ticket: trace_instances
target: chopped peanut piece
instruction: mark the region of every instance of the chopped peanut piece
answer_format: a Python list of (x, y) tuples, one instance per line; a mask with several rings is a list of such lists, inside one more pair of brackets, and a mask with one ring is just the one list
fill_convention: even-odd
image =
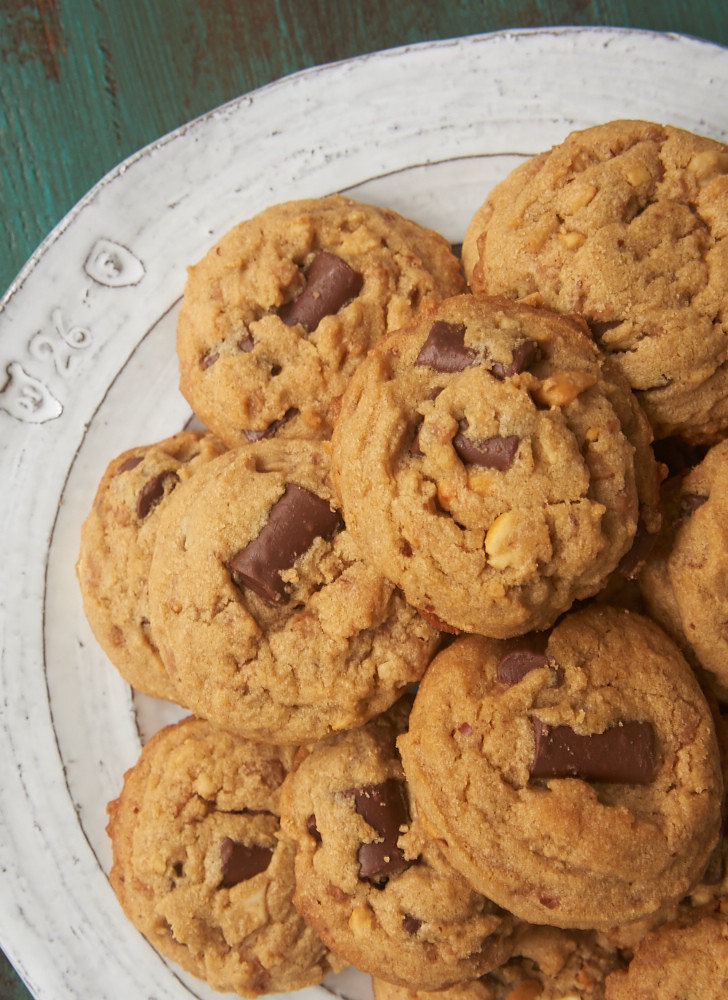
[(364, 938), (370, 935), (374, 929), (375, 925), (374, 915), (368, 904), (363, 903), (356, 906), (352, 911), (348, 921), (350, 929), (355, 936), (360, 938)]
[(626, 176), (627, 181), (634, 187), (638, 186), (647, 182), (651, 179), (651, 175), (647, 168), (641, 164), (633, 164), (627, 169)]
[(213, 798), (219, 787), (213, 782), (211, 777), (205, 772), (201, 772), (195, 781), (194, 786), (195, 793), (203, 798), (208, 799)]
[(596, 376), (591, 373), (579, 370), (558, 372), (547, 378), (532, 390), (532, 394), (538, 403), (547, 406), (565, 407), (575, 400), (581, 393), (594, 385), (597, 381)]
[(692, 157), (688, 167), (696, 176), (698, 183), (702, 187), (717, 176), (728, 173), (728, 152), (723, 152), (716, 150), (705, 150)]
[(586, 236), (584, 234), (574, 231), (559, 233), (559, 239), (566, 249), (576, 249), (583, 245), (586, 240)]
[(487, 531), (484, 546), (485, 550), (489, 558), (490, 565), (495, 569), (504, 569), (511, 565), (517, 557), (512, 544), (517, 531), (517, 517), (513, 511), (507, 511), (497, 516)]
[(536, 980), (525, 980), (509, 992), (504, 1000), (534, 1000), (541, 995), (543, 988), (541, 984)]

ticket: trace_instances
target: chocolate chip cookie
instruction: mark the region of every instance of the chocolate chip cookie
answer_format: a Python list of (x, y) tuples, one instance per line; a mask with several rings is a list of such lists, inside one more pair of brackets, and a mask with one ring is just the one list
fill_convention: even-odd
[(644, 997), (653, 1000), (703, 1000), (725, 996), (728, 990), (728, 897), (691, 912), (684, 912), (678, 920), (667, 923), (649, 933), (637, 947), (627, 970), (617, 970), (606, 978), (606, 1000), (633, 1000)]
[(334, 196), (276, 204), (233, 227), (189, 272), (178, 322), (177, 348), (180, 371), (180, 388), (200, 420), (230, 446), (268, 436), (329, 438), (336, 402), (352, 372), (377, 338), (407, 321), (421, 304), (465, 289), (458, 259), (445, 238), (389, 210)]
[(361, 723), (391, 705), (424, 671), (439, 642), (439, 632), (424, 621), (389, 580), (365, 561), (344, 523), (329, 477), (329, 453), (322, 442), (274, 438), (229, 451), (204, 469), (172, 497), (159, 530), (149, 577), (151, 620), (163, 660), (185, 704), (195, 714), (254, 739), (283, 743), (308, 742)]
[(364, 971), (413, 988), (436, 989), (490, 970), (509, 956), (510, 917), (473, 889), (445, 861), (435, 843), (424, 837), (410, 806), (406, 783), (395, 747), (395, 738), (406, 724), (409, 699), (405, 699), (362, 727), (318, 743), (286, 780), (281, 799), (281, 823), (284, 834), (296, 842), (296, 907), (334, 952)]
[(220, 991), (234, 991), (245, 998), (317, 984), (332, 965), (342, 968), (292, 906), (294, 879), (292, 844), (278, 839), (280, 787), (292, 763), (294, 749), (252, 743), (191, 717), (159, 731), (145, 746), (136, 764), (126, 774), (121, 795), (108, 806), (113, 862), (109, 880), (127, 916), (160, 952)]
[(728, 428), (728, 146), (673, 126), (622, 119), (571, 133), (562, 143), (521, 165), (490, 193), (468, 228), (465, 259), (472, 289), (542, 303), (564, 313), (579, 312), (587, 319), (597, 343), (614, 359), (637, 394), (659, 438), (678, 433), (690, 441), (716, 441)]
[(380, 342), (357, 369), (343, 398), (332, 441), (334, 475), (348, 529), (355, 534), (368, 558), (403, 590), (409, 602), (448, 627), (503, 638), (548, 626), (575, 601), (596, 594), (632, 544), (638, 528), (656, 530), (659, 474), (650, 446), (649, 426), (622, 377), (594, 345), (583, 322), (505, 299), (463, 294), (421, 311), (417, 321)]
[(728, 699), (728, 584), (728, 440), (710, 449), (701, 462), (685, 475), (672, 481), (673, 488), (666, 503), (669, 511), (659, 543), (639, 577), (640, 586), (649, 610), (692, 655), (694, 662), (706, 671), (710, 683), (723, 701)]
[(159, 657), (155, 639), (151, 632), (147, 582), (160, 516), (175, 488), (195, 474), (198, 469), (225, 451), (223, 444), (209, 433), (184, 431), (160, 442), (130, 449), (112, 460), (104, 472), (90, 510), (81, 529), (80, 551), (76, 567), (85, 614), (97, 640), (113, 664), (132, 686), (148, 695), (175, 701), (174, 687)]
[(418, 689), (408, 731), (398, 741), (405, 772), (420, 814), (432, 827), (449, 861), (479, 890), (524, 920), (557, 926), (605, 929), (641, 918), (683, 898), (700, 879), (716, 845), (721, 821), (722, 779), (720, 757), (712, 714), (691, 669), (670, 639), (647, 617), (622, 609), (595, 605), (564, 616), (552, 631), (503, 642), (476, 636), (460, 637), (434, 659)]
[(594, 931), (570, 931), (547, 926), (522, 924), (517, 929), (513, 940), (514, 956), (498, 968), (472, 981), (460, 983), (443, 991), (429, 992), (398, 987), (375, 977), (372, 982), (375, 1000), (573, 1000), (604, 1000), (604, 984), (606, 975), (624, 965), (619, 952)]

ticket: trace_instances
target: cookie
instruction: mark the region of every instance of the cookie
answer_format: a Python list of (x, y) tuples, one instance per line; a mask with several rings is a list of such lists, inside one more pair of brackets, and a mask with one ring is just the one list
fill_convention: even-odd
[(221, 442), (207, 432), (184, 431), (159, 442), (130, 449), (112, 460), (103, 474), (90, 510), (81, 528), (80, 550), (76, 566), (85, 615), (100, 646), (127, 682), (143, 693), (173, 701), (177, 700), (174, 687), (162, 664), (150, 625), (147, 582), (160, 516), (175, 488), (195, 474), (198, 469), (226, 450)]
[(445, 861), (436, 845), (424, 837), (409, 804), (406, 784), (395, 748), (395, 738), (405, 725), (410, 701), (408, 697), (364, 726), (318, 743), (286, 780), (281, 797), (282, 832), (296, 842), (296, 907), (335, 953), (365, 971), (402, 985), (432, 990), (481, 974), (508, 958), (511, 918), (474, 890)]
[(405, 772), (420, 814), (431, 826), (448, 860), (479, 890), (523, 920), (568, 928), (605, 929), (634, 921), (680, 900), (698, 883), (717, 843), (721, 819), (722, 781), (720, 755), (711, 711), (690, 667), (668, 637), (649, 618), (623, 609), (594, 605), (564, 616), (552, 631), (505, 642), (474, 636), (460, 637), (434, 659), (418, 689), (408, 731), (397, 740)]
[(160, 643), (160, 654), (186, 706), (195, 714), (253, 739), (283, 743), (305, 743), (362, 723), (394, 702), (424, 671), (439, 642), (439, 632), (424, 621), (391, 582), (365, 562), (343, 521), (329, 477), (330, 460), (323, 442), (273, 439), (232, 450), (207, 466), (184, 492), (178, 489), (160, 527), (149, 577), (152, 628)]
[(619, 120), (572, 132), (562, 143), (524, 163), (491, 192), (468, 226), (465, 257), (467, 272), (473, 291), (530, 300), (566, 313), (577, 312), (586, 317), (598, 345), (612, 357), (634, 389), (653, 426), (657, 438), (678, 433), (692, 442), (714, 441), (728, 429), (728, 292), (728, 145), (675, 127), (634, 120)]
[(333, 471), (348, 529), (356, 535), (369, 559), (402, 589), (410, 603), (451, 628), (503, 638), (548, 626), (576, 600), (596, 594), (632, 544), (639, 526), (654, 532), (660, 473), (651, 451), (649, 426), (623, 379), (595, 347), (582, 322), (508, 300), (464, 294), (423, 310), (414, 323), (380, 342), (359, 367), (345, 393), (332, 440)]
[(109, 880), (127, 916), (158, 951), (220, 991), (234, 991), (245, 998), (317, 984), (332, 965), (342, 968), (293, 907), (294, 874), (292, 845), (278, 838), (280, 787), (291, 766), (294, 749), (255, 744), (190, 717), (159, 731), (144, 747), (136, 764), (126, 773), (121, 794), (108, 807), (113, 863)]
[(661, 622), (706, 673), (711, 685), (722, 700), (728, 700), (728, 585), (728, 499), (728, 440), (712, 447), (701, 462), (685, 475), (672, 481), (673, 487), (669, 499), (669, 515), (658, 545), (639, 576), (639, 584), (647, 606), (653, 616)]
[(650, 1000), (704, 1000), (726, 996), (728, 989), (728, 896), (707, 906), (685, 914), (678, 920), (665, 924), (648, 934), (638, 946), (627, 970), (614, 971), (606, 979), (606, 1000), (640, 1000), (644, 997)]
[(602, 940), (596, 932), (563, 930), (551, 927), (523, 924), (515, 935), (514, 956), (496, 969), (472, 981), (464, 982), (439, 992), (429, 992), (398, 987), (376, 977), (372, 979), (374, 1000), (573, 1000), (604, 1000), (605, 975), (625, 965), (619, 952)]
[(459, 262), (445, 238), (391, 211), (334, 195), (274, 205), (237, 225), (217, 242), (199, 263), (189, 269), (178, 325), (177, 344), (181, 390), (200, 420), (231, 447), (267, 436), (329, 438), (336, 402), (353, 370), (376, 340), (407, 321), (420, 304), (465, 290)]

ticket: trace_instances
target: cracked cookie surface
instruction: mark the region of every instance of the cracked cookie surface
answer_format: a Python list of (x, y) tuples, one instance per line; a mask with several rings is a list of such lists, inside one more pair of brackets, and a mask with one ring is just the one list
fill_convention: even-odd
[(659, 479), (646, 420), (621, 376), (597, 349), (580, 321), (504, 299), (466, 295), (453, 297), (423, 312), (415, 323), (378, 343), (356, 372), (344, 397), (332, 440), (334, 479), (347, 523), (371, 561), (403, 590), (410, 603), (453, 628), (502, 638), (549, 625), (578, 598), (594, 595), (631, 546), (640, 521), (646, 530), (655, 530)]
[(191, 717), (159, 731), (144, 747), (137, 762), (126, 774), (121, 794), (108, 807), (113, 859), (110, 882), (127, 916), (159, 951), (220, 991), (233, 991), (247, 998), (317, 984), (332, 965), (342, 968), (292, 906), (294, 879), (292, 846), (278, 838), (280, 787), (292, 763), (294, 749), (252, 743)]
[(407, 603), (395, 586), (363, 559), (356, 543), (344, 525), (329, 477), (330, 462), (326, 447), (321, 442), (271, 439), (226, 452), (171, 498), (157, 537), (149, 582), (152, 627), (159, 641), (160, 654), (185, 704), (192, 712), (251, 738), (282, 743), (308, 742), (364, 722), (393, 703), (423, 673), (439, 642), (439, 634)]
[(678, 433), (691, 441), (712, 441), (728, 427), (728, 146), (681, 129), (642, 121), (623, 119), (571, 133), (564, 142), (528, 160), (492, 190), (469, 224), (464, 250), (467, 274), (473, 290), (539, 302), (564, 313), (578, 312), (586, 318), (600, 347), (612, 356), (636, 392), (659, 438)]
[(444, 237), (392, 211), (333, 195), (323, 198), (294, 201), (272, 206), (234, 227), (189, 271), (176, 333), (181, 390), (202, 422), (231, 447), (263, 436), (329, 438), (337, 399), (354, 369), (378, 338), (407, 321), (422, 303), (462, 291), (465, 286), (458, 261)]
[(509, 957), (512, 918), (474, 890), (443, 858), (436, 844), (425, 836), (411, 810), (406, 786), (394, 739), (405, 725), (411, 700), (406, 696), (392, 708), (360, 728), (318, 743), (287, 778), (281, 797), (282, 832), (296, 843), (296, 906), (334, 952), (361, 969), (396, 982), (433, 990), (484, 973)]
[(175, 488), (195, 474), (198, 469), (225, 451), (224, 445), (210, 433), (184, 431), (162, 441), (129, 449), (109, 463), (100, 481), (90, 510), (82, 526), (79, 553), (76, 568), (86, 616), (97, 640), (111, 661), (128, 683), (148, 695), (176, 701), (176, 690), (160, 658), (151, 628), (148, 595), (148, 576), (161, 513)]
[(524, 920), (557, 926), (606, 929), (639, 919), (679, 900), (698, 884), (718, 840), (721, 817), (722, 781), (718, 744), (711, 711), (691, 669), (671, 640), (650, 619), (626, 610), (597, 605), (564, 616), (550, 633), (501, 642), (477, 636), (461, 637), (435, 657), (418, 689), (407, 732), (397, 740), (405, 772), (420, 814), (433, 829), (447, 858), (476, 888)]

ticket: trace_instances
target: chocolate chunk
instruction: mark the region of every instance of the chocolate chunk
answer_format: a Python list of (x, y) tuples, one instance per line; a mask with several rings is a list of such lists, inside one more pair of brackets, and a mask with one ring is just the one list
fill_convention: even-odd
[(289, 326), (301, 323), (308, 333), (313, 331), (324, 317), (335, 313), (358, 294), (363, 284), (362, 276), (339, 257), (329, 252), (320, 251), (315, 254), (306, 274), (307, 284), (297, 298), (279, 308), (278, 315)]
[(528, 672), (548, 665), (549, 661), (545, 652), (549, 636), (549, 632), (533, 632), (508, 641), (508, 648), (499, 661), (496, 669), (498, 680), (510, 686), (514, 685), (521, 681)]
[(617, 568), (620, 575), (626, 579), (631, 580), (637, 579), (644, 565), (651, 553), (657, 541), (658, 536), (656, 532), (649, 533), (644, 526), (640, 524), (634, 537), (632, 545), (628, 551), (622, 557)]
[(168, 493), (178, 484), (179, 478), (173, 470), (166, 470), (149, 480), (140, 491), (137, 502), (137, 513), (140, 519), (146, 518), (154, 506), (160, 502), (165, 494), (165, 486), (169, 485)]
[(252, 336), (249, 331), (246, 331), (245, 335), (238, 340), (237, 345), (241, 352), (246, 353), (250, 353), (253, 349), (255, 345)]
[(635, 784), (647, 784), (653, 780), (656, 767), (653, 743), (653, 727), (649, 721), (630, 721), (612, 726), (601, 733), (582, 735), (565, 725), (550, 727), (534, 716), (535, 753), (530, 772), (533, 777), (550, 778), (577, 777), (589, 781)]
[(329, 538), (344, 526), (340, 512), (332, 509), (327, 501), (316, 494), (296, 484), (289, 483), (280, 499), (271, 508), (267, 522), (257, 537), (253, 539), (230, 560), (229, 567), (235, 582), (249, 588), (269, 602), (280, 604), (287, 600), (286, 586), (280, 575), (281, 571), (291, 568), (298, 557), (308, 549), (317, 537)]
[(134, 455), (126, 459), (118, 469), (118, 473), (130, 471), (137, 467), (143, 460), (143, 456)]
[(316, 818), (313, 813), (306, 818), (306, 828), (309, 833), (317, 843), (322, 843), (322, 838), (316, 823)]
[(508, 378), (527, 369), (532, 362), (537, 359), (540, 353), (538, 343), (532, 340), (526, 340), (513, 349), (511, 362), (507, 364), (500, 362), (493, 362), (491, 369), (491, 373), (497, 378), (501, 380)]
[(214, 365), (219, 359), (219, 352), (215, 351), (209, 351), (202, 356), (199, 363), (202, 370), (206, 370)]
[(229, 888), (249, 879), (268, 868), (273, 855), (273, 849), (257, 845), (251, 847), (227, 837), (220, 844), (220, 856), (222, 868), (222, 874), (221, 887)]
[(685, 516), (689, 516), (700, 507), (708, 500), (708, 496), (693, 494), (682, 494), (680, 498), (680, 505), (681, 513)]
[(401, 782), (390, 777), (382, 783), (351, 789), (346, 793), (354, 797), (357, 812), (379, 834), (379, 841), (361, 844), (358, 852), (359, 878), (381, 883), (389, 876), (405, 870), (409, 865), (397, 843), (402, 827), (409, 825), (409, 815)]
[(416, 934), (422, 924), (422, 920), (419, 919), (410, 914), (405, 914), (402, 923), (403, 929), (408, 933), (412, 935)]
[(444, 373), (454, 373), (462, 371), (474, 363), (477, 357), (476, 352), (464, 345), (465, 329), (464, 324), (452, 324), (442, 321), (436, 321), (432, 326), (427, 338), (419, 352), (415, 362), (416, 366), (425, 366)]
[(498, 435), (487, 438), (472, 440), (466, 436), (465, 432), (469, 426), (467, 420), (463, 419), (459, 421), (460, 429), (453, 438), (452, 443), (455, 450), (463, 462), (501, 471), (506, 471), (511, 467), (520, 443), (520, 438), (514, 434), (503, 437)]
[(281, 427), (300, 412), (297, 408), (292, 407), (287, 410), (282, 417), (273, 421), (265, 428), (258, 430), (243, 430), (242, 433), (247, 440), (251, 443), (262, 439), (274, 436)]

